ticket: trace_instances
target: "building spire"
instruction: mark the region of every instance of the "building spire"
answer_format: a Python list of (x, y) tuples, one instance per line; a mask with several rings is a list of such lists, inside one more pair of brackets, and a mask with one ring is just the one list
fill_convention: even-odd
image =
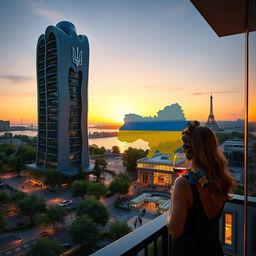
[(213, 113), (213, 97), (211, 93), (210, 100), (210, 112), (208, 118), (208, 122), (207, 120), (206, 126), (210, 128), (214, 131), (217, 131), (221, 129), (218, 126)]

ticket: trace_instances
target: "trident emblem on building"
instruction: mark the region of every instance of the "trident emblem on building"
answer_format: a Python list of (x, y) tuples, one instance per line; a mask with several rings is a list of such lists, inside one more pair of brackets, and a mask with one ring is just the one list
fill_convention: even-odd
[(78, 46), (75, 50), (75, 47), (72, 47), (73, 59), (73, 63), (78, 67), (80, 65), (82, 65), (82, 50), (79, 51)]

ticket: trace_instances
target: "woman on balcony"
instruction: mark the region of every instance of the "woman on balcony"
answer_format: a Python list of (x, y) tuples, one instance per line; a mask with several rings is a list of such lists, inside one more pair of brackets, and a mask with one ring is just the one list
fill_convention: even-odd
[(186, 157), (190, 162), (190, 169), (188, 169), (186, 174), (177, 178), (171, 190), (171, 205), (167, 219), (167, 226), (173, 238), (173, 255), (178, 256), (223, 256), (223, 250), (219, 239), (218, 228), (218, 224), (224, 205), (225, 201), (229, 198), (228, 193), (232, 192), (236, 183), (228, 170), (226, 158), (220, 148), (216, 137), (212, 130), (206, 127), (199, 126), (199, 122), (195, 121), (189, 123), (182, 133), (183, 146), (183, 150)]

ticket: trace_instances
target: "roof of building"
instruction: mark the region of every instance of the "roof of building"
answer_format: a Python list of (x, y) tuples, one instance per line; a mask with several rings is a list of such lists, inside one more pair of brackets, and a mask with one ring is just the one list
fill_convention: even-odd
[[(65, 170), (61, 170), (61, 172), (62, 172), (64, 176), (69, 177), (73, 177), (77, 175), (78, 171), (78, 169), (76, 168), (72, 168)], [(45, 168), (44, 167), (40, 167), (35, 164), (37, 163), (31, 163), (33, 164), (28, 164), (25, 166), (32, 169), (45, 170)], [(94, 167), (94, 164), (90, 163), (89, 167), (85, 168), (84, 166), (83, 171), (84, 173), (88, 173), (92, 171)]]
[(203, 17), (219, 37), (224, 36), (232, 35), (234, 34), (243, 33), (247, 31), (251, 32), (256, 30), (256, 0), (202, 0), (190, 0)]
[[(173, 162), (168, 158), (170, 158), (170, 154), (165, 154), (157, 153), (151, 158), (147, 158), (147, 157), (137, 160), (138, 163), (149, 163), (171, 165), (173, 165)], [(175, 164), (180, 164), (184, 162), (184, 158), (182, 154), (175, 154), (177, 157), (175, 162), (177, 163)]]

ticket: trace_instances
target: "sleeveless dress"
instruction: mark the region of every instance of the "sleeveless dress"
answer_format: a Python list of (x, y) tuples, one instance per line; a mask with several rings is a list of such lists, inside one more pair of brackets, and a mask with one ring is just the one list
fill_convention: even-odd
[(172, 256), (223, 256), (223, 250), (219, 238), (218, 228), (219, 224), (219, 219), (221, 215), (224, 205), (218, 214), (212, 219), (208, 219), (205, 213), (196, 184), (190, 184), (193, 195), (193, 202), (192, 206), (188, 210), (187, 217), (183, 233), (179, 238), (173, 239), (172, 244)]

